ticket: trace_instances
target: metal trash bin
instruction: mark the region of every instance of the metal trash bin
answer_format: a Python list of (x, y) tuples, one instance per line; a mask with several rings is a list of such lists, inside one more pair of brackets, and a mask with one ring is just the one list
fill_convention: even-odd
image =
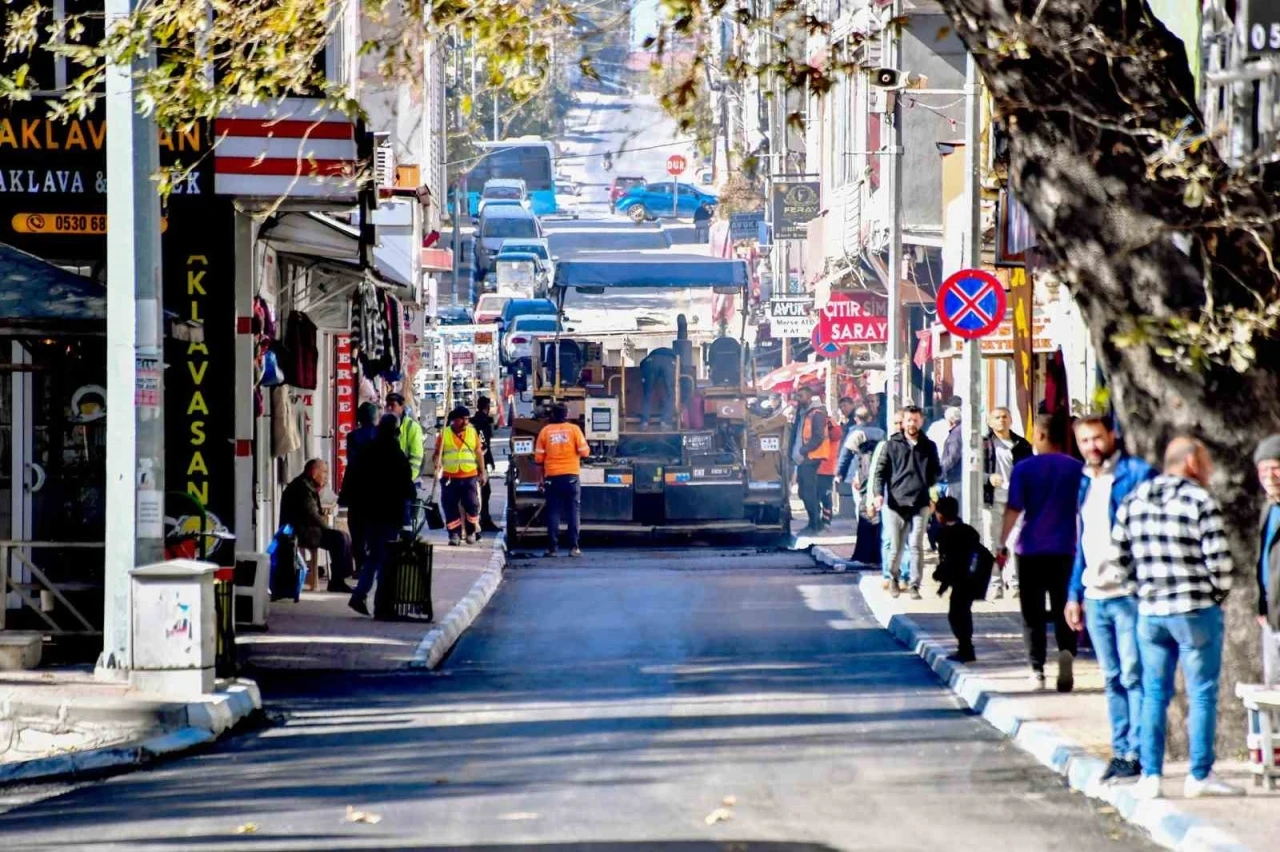
[(233, 677), (239, 668), (236, 647), (235, 590), (235, 567), (222, 567), (214, 573), (215, 631), (215, 672), (217, 677)]
[(409, 540), (399, 539), (391, 544), (389, 558), (379, 578), (374, 600), (375, 619), (430, 622), (434, 620), (432, 597), (432, 577), (434, 546), (415, 537)]

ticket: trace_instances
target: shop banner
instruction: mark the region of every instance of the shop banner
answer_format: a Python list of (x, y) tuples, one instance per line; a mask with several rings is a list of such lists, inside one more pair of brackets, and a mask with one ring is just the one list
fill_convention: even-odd
[(764, 222), (764, 211), (754, 211), (750, 212), (734, 213), (730, 215), (729, 222), (730, 239), (735, 242), (740, 241), (758, 241), (760, 230), (759, 226)]
[[(200, 513), (194, 503), (171, 495), (184, 492), (197, 500), (209, 516), (205, 530), (222, 534), (191, 539), (173, 550), (185, 555), (198, 556), (202, 542), (210, 560), (228, 565), (234, 562), (234, 542), (224, 537), (234, 516), (233, 476), (236, 447), (234, 431), (234, 216), (231, 198), (214, 198), (209, 126), (200, 123), (182, 132), (158, 134), (161, 165), (196, 164), (178, 183), (162, 211), (161, 270), (164, 309), (187, 333), (178, 338), (166, 327), (161, 392), (156, 368), (143, 364), (134, 398), (142, 406), (162, 399), (165, 417), (165, 517), (171, 520), (171, 530), (200, 531)], [(47, 100), (9, 101), (0, 110), (0, 240), (53, 263), (104, 270), (106, 262), (106, 112), (100, 100), (91, 114), (64, 121), (49, 120)]]
[(1030, 425), (1033, 421), (1034, 357), (1035, 344), (1034, 333), (1033, 292), (1031, 278), (1024, 269), (1015, 268), (1010, 271), (1010, 318), (1008, 322), (1010, 329), (1009, 351), (1013, 356), (1016, 407), (1025, 433), (1030, 434)]
[(853, 344), (887, 343), (888, 336), (887, 299), (883, 296), (868, 292), (832, 292), (829, 303), (821, 309), (818, 320), (818, 336), (821, 341), (843, 347)]
[(349, 462), (347, 451), (347, 437), (356, 427), (356, 382), (351, 350), (349, 334), (339, 334), (334, 336), (335, 360), (335, 383), (334, 432), (336, 437), (334, 449), (334, 490), (339, 492)]
[(807, 225), (820, 212), (820, 195), (821, 185), (819, 181), (806, 181), (802, 182), (774, 183), (772, 193), (773, 215), (773, 227), (776, 240), (804, 240), (808, 235)]
[(812, 334), (816, 320), (814, 313), (814, 298), (807, 296), (781, 296), (771, 299), (768, 303), (768, 312), (770, 327), (770, 335), (775, 338), (807, 338)]

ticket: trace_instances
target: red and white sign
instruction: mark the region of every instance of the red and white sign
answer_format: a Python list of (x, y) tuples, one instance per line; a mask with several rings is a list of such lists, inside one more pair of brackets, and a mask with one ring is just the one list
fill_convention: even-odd
[(821, 309), (816, 336), (821, 343), (834, 345), (842, 348), (854, 344), (886, 343), (888, 338), (887, 298), (878, 294), (867, 292), (837, 292), (831, 294), (830, 301)]
[(231, 114), (217, 119), (213, 125), (217, 146), (214, 150), (215, 194), (267, 197), (357, 198), (356, 179), (358, 160), (354, 123), (346, 114), (326, 107), (322, 100), (310, 98), (287, 98), (273, 104), (239, 107)]
[(355, 368), (351, 355), (350, 336), (346, 334), (335, 335), (335, 404), (334, 491), (339, 490), (349, 461), (347, 457), (347, 435), (355, 429), (356, 417), (356, 387)]
[(681, 155), (676, 154), (670, 156), (667, 160), (667, 172), (674, 176), (682, 174), (685, 170), (687, 166), (686, 158)]

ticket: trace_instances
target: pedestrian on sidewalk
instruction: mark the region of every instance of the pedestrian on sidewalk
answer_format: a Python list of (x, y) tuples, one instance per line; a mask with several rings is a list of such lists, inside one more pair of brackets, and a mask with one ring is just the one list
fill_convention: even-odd
[(1112, 561), (1111, 538), (1120, 505), (1140, 485), (1156, 476), (1156, 470), (1142, 459), (1125, 454), (1118, 443), (1110, 419), (1099, 415), (1078, 417), (1074, 425), (1076, 444), (1086, 461), (1078, 495), (1079, 518), (1077, 546), (1065, 616), (1068, 624), (1077, 632), (1086, 626), (1103, 676), (1114, 753), (1101, 781), (1136, 779), (1140, 774), (1140, 725), (1142, 701), (1142, 670), (1137, 637), (1138, 603), (1134, 588), (1125, 582), (1119, 566)]
[(820, 532), (822, 527), (822, 507), (818, 474), (822, 461), (832, 454), (826, 428), (828, 418), (821, 400), (807, 387), (801, 387), (795, 393), (797, 408), (793, 431), (791, 459), (796, 471), (798, 491), (806, 511), (808, 522), (802, 532), (813, 534)]
[(433, 459), (433, 470), (441, 476), (441, 500), (446, 522), (449, 546), (459, 546), (464, 541), (469, 544), (480, 541), (479, 516), (480, 487), (487, 481), (479, 433), (469, 421), (470, 411), (464, 406), (457, 406), (449, 413), (449, 426), (441, 431), (437, 439)]
[(1259, 443), (1254, 455), (1258, 476), (1265, 493), (1265, 502), (1259, 522), (1260, 554), (1257, 575), (1259, 591), (1259, 623), (1262, 631), (1264, 683), (1269, 686), (1280, 682), (1280, 433), (1268, 437)]
[(838, 454), (842, 430), (833, 417), (827, 417), (825, 426), (827, 454), (820, 461), (817, 473), (817, 481), (821, 514), (821, 527), (830, 527), (833, 517), (834, 497)]
[[(492, 450), (495, 422), (491, 412), (491, 400), (486, 396), (480, 396), (477, 401), (477, 412), (471, 419), (471, 423), (475, 426), (482, 440), (484, 465), (487, 472), (492, 472), (496, 466)], [(494, 521), (490, 511), (490, 503), (492, 491), (490, 479), (487, 475), (481, 487), (480, 518), (480, 531), (494, 533), (502, 530)]]
[(409, 462), (400, 448), (400, 421), (395, 415), (387, 413), (379, 422), (375, 439), (352, 460), (344, 478), (341, 501), (348, 506), (357, 508), (362, 517), (366, 552), (359, 579), (348, 603), (350, 608), (363, 615), (369, 615), (367, 597), (389, 559), (391, 544), (403, 528), (409, 516), (409, 504), (417, 496)]
[(695, 228), (695, 241), (699, 244), (705, 244), (709, 242), (709, 234), (710, 224), (713, 213), (712, 208), (704, 202), (695, 211), (693, 217)]
[(840, 399), (840, 408), (846, 417), (837, 462), (837, 482), (848, 483), (856, 505), (855, 510), (866, 505), (863, 494), (869, 477), (871, 457), (876, 449), (886, 437), (885, 431), (874, 424), (869, 409), (864, 405), (855, 405), (850, 396)]
[[(1006, 547), (1007, 541), (999, 539), (1003, 526), (1004, 514), (1008, 504), (1009, 482), (1013, 467), (1035, 454), (1031, 444), (1023, 437), (1013, 432), (1011, 412), (1006, 406), (992, 409), (988, 419), (989, 431), (984, 441), (984, 469), (985, 475), (982, 526), (984, 545), (994, 554)], [(1003, 569), (996, 572), (993, 598), (1002, 599), (1007, 586), (1016, 598), (1019, 590), (1016, 579), (1016, 557), (1011, 555)]]
[(1143, 704), (1139, 730), (1142, 774), (1132, 794), (1138, 799), (1159, 799), (1166, 743), (1167, 708), (1174, 694), (1176, 670), (1180, 662), (1186, 685), (1191, 770), (1183, 789), (1186, 797), (1243, 795), (1243, 791), (1218, 779), (1213, 772), (1217, 705), (1224, 635), (1223, 603), (1231, 588), (1233, 566), (1221, 510), (1206, 488), (1214, 468), (1203, 442), (1191, 437), (1176, 437), (1166, 448), (1162, 475), (1140, 484), (1119, 508), (1113, 530), (1113, 557), (1123, 583), (1136, 584), (1138, 599), (1138, 644), (1143, 672)]
[(961, 409), (956, 407), (946, 409), (945, 416), (949, 429), (939, 451), (942, 474), (939, 493), (956, 497), (957, 501), (963, 501), (962, 495), (964, 450), (963, 431), (961, 427), (963, 416)]
[(409, 462), (412, 478), (416, 482), (420, 476), (424, 458), (424, 437), (422, 427), (410, 414), (405, 404), (405, 398), (399, 392), (393, 392), (386, 397), (386, 411), (396, 417), (399, 423), (399, 438), (401, 449)]
[[(376, 403), (364, 402), (359, 405), (356, 416), (357, 427), (346, 436), (346, 446), (347, 456), (346, 469), (348, 473), (355, 459), (364, 448), (372, 444), (376, 438), (379, 409)], [(344, 503), (340, 494), (338, 504), (347, 507), (347, 523), (351, 542), (354, 572), (356, 577), (360, 575), (366, 556), (366, 543), (364, 535), (364, 514), (358, 506), (352, 506)], [(342, 492), (346, 492), (344, 480)]]
[[(1021, 515), (1024, 524), (1016, 543), (1020, 607), (1024, 623), (1024, 637), (1032, 670), (1032, 686), (1037, 689), (1044, 688), (1047, 649), (1045, 600), (1048, 596), (1058, 651), (1057, 691), (1066, 692), (1074, 689), (1073, 664), (1077, 649), (1077, 633), (1066, 623), (1065, 610), (1076, 548), (1077, 509), (1082, 463), (1065, 454), (1052, 436), (1053, 416), (1045, 414), (1035, 417), (1032, 442), (1036, 455), (1011, 468), (1009, 495), (999, 541), (1006, 542)], [(1010, 556), (1007, 547), (1002, 545), (998, 553), (998, 563), (1002, 569)]]
[(933, 490), (940, 478), (940, 464), (936, 445), (921, 432), (923, 413), (919, 407), (913, 405), (903, 408), (902, 431), (893, 435), (885, 442), (886, 448), (876, 467), (876, 482), (883, 483), (884, 495), (876, 494), (874, 505), (877, 510), (886, 509), (882, 524), (882, 535), (887, 534), (890, 542), (888, 551), (891, 574), (890, 595), (896, 598), (901, 592), (899, 563), (904, 547), (909, 547), (915, 573), (910, 586), (912, 599), (920, 599), (919, 586), (922, 574), (924, 537), (929, 516)]
[[(881, 568), (883, 589), (888, 590), (892, 581), (892, 573), (890, 569), (889, 538), (883, 532), (883, 513), (878, 512), (874, 499), (884, 496), (883, 483), (875, 474), (887, 446), (887, 438), (878, 441), (868, 457), (861, 499), (863, 510), (859, 517), (859, 523), (853, 561), (874, 566), (878, 563)], [(904, 551), (899, 564), (901, 582), (909, 583), (911, 567), (908, 553)], [(891, 435), (900, 432), (903, 410), (898, 408), (889, 416), (888, 423)], [(860, 444), (860, 453), (867, 443), (863, 440)], [(862, 430), (855, 430), (854, 435), (860, 434)]]
[(325, 519), (320, 496), (328, 482), (328, 464), (316, 457), (306, 462), (302, 473), (287, 485), (281, 497), (280, 526), (291, 525), (299, 546), (312, 549), (324, 549), (329, 555), (330, 576), (326, 591), (345, 593), (349, 591), (345, 580), (353, 574), (351, 538), (345, 533), (330, 527)]
[(960, 507), (957, 499), (949, 495), (940, 498), (935, 505), (935, 513), (940, 525), (938, 536), (939, 564), (932, 577), (941, 584), (938, 593), (940, 597), (950, 589), (948, 620), (958, 644), (957, 651), (946, 658), (954, 662), (969, 663), (977, 661), (973, 641), (972, 605), (974, 601), (984, 599), (994, 563), (994, 557), (982, 544), (978, 530), (959, 520)]
[(578, 424), (568, 422), (568, 409), (564, 403), (556, 402), (551, 409), (551, 423), (544, 426), (538, 434), (535, 444), (535, 463), (543, 467), (543, 485), (548, 538), (547, 557), (557, 557), (561, 516), (567, 517), (571, 557), (581, 556), (579, 535), (580, 517), (580, 460), (590, 455), (590, 448)]
[[(957, 395), (953, 395), (947, 401), (943, 411), (943, 416), (931, 423), (925, 431), (925, 435), (938, 447), (940, 453), (946, 439), (950, 432), (953, 425), (946, 416), (946, 411), (953, 408), (961, 409), (963, 405), (962, 399)], [(937, 397), (940, 404), (941, 397)]]

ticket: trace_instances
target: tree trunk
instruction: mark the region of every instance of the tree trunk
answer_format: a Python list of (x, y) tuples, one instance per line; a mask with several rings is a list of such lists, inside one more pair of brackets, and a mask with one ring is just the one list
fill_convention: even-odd
[[(1226, 604), (1227, 639), (1219, 703), (1218, 751), (1228, 757), (1244, 748), (1244, 715), (1233, 693), (1235, 683), (1258, 681), (1260, 647), (1256, 622), (1259, 492), (1250, 456), (1259, 437), (1280, 430), (1280, 346), (1274, 335), (1253, 341), (1257, 356), (1246, 371), (1231, 368), (1218, 331), (1211, 327), (1179, 337), (1178, 320), (1197, 322), (1207, 306), (1215, 316), (1276, 302), (1280, 289), (1268, 254), (1275, 242), (1274, 177), (1262, 169), (1231, 170), (1210, 143), (1194, 144), (1205, 132), (1183, 46), (1151, 13), (1144, 0), (941, 0), (965, 43), (975, 55), (998, 112), (1011, 125), (1010, 181), (1037, 228), (1039, 242), (1081, 308), (1108, 379), (1130, 450), (1157, 462), (1169, 437), (1188, 433), (1204, 439), (1218, 467), (1211, 486), (1227, 517), (1236, 565), (1234, 589)], [(1170, 719), (1171, 750), (1185, 751), (1185, 725)], [(1177, 363), (1202, 354), (1196, 343), (1214, 356), (1191, 367)]]

